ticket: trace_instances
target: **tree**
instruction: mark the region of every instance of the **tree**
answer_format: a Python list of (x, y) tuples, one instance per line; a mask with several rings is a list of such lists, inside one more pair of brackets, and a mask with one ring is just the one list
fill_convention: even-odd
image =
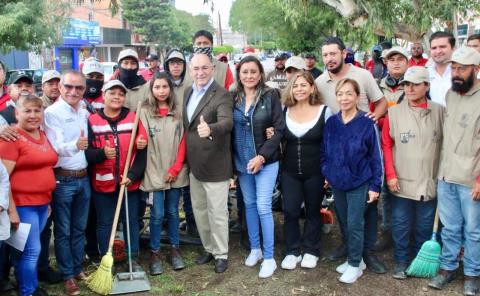
[(189, 28), (189, 33), (192, 37), (196, 31), (202, 29), (206, 30), (210, 32), (214, 32), (215, 28), (213, 27), (209, 16), (205, 14), (193, 15), (187, 12), (180, 10), (174, 9), (177, 18), (184, 21), (188, 24)]
[[(469, 16), (471, 17), (478, 16), (480, 12), (480, 1), (464, 0), (445, 0), (439, 1), (417, 0), (302, 0), (301, 2), (308, 11), (312, 7), (326, 5), (332, 9), (348, 23), (351, 27), (358, 28), (368, 28), (377, 34), (389, 37), (395, 37), (410, 41), (426, 40), (432, 32), (432, 26), (447, 28), (452, 32), (457, 18)], [(297, 6), (299, 1), (295, 0), (275, 0), (288, 8)], [(301, 21), (297, 17), (294, 21)]]
[(122, 0), (121, 5), (123, 11), (123, 15), (132, 27), (135, 33), (142, 35), (143, 39), (146, 44), (154, 45), (163, 51), (173, 47), (184, 47), (191, 44), (189, 32), (190, 30), (188, 23), (177, 18), (174, 12), (174, 8), (170, 4), (155, 0)]
[(31, 50), (39, 52), (42, 47), (51, 47), (61, 43), (61, 36), (60, 29), (66, 22), (65, 17), (69, 9), (69, 4), (60, 1), (24, 0), (2, 0), (0, 3), (0, 51), (7, 52), (13, 49)]

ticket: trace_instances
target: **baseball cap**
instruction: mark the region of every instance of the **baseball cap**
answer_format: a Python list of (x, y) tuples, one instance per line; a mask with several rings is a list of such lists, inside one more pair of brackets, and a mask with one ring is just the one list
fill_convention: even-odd
[(82, 72), (85, 76), (86, 75), (93, 73), (97, 73), (104, 74), (104, 70), (103, 67), (97, 59), (93, 58), (89, 58), (85, 60), (83, 65)]
[(182, 53), (177, 50), (172, 50), (168, 56), (167, 55), (166, 61), (168, 61), (172, 59), (179, 59), (185, 61), (185, 59)]
[(462, 46), (453, 52), (450, 62), (455, 62), (464, 65), (479, 65), (480, 63), (480, 53), (478, 53), (475, 49), (468, 47)]
[(382, 52), (382, 47), (379, 45), (374, 45), (372, 48), (372, 52), (375, 51)]
[(61, 76), (59, 72), (55, 70), (49, 70), (45, 72), (44, 72), (42, 76), (42, 84), (49, 81), (53, 79), (61, 79)]
[(104, 92), (114, 87), (119, 87), (123, 88), (126, 93), (128, 90), (124, 84), (119, 80), (114, 79), (116, 80), (111, 80), (104, 84), (102, 91)]
[(409, 68), (408, 68), (404, 75), (403, 79), (400, 81), (400, 85), (406, 82), (417, 84), (424, 82), (430, 83), (429, 82), (429, 73), (427, 69), (425, 67), (421, 66), (413, 66)]
[(159, 60), (159, 57), (155, 54), (149, 54), (146, 58), (145, 60), (147, 61), (154, 60)]
[(407, 52), (404, 48), (399, 46), (395, 46), (388, 50), (385, 54), (385, 58), (387, 58), (387, 59), (391, 56), (395, 54), (399, 54), (403, 55), (408, 61), (408, 56)]
[(281, 53), (276, 55), (274, 60), (276, 61), (281, 60), (285, 60), (289, 58), (287, 54), (285, 53)]
[(20, 80), (26, 80), (31, 84), (33, 84), (33, 80), (31, 76), (29, 75), (24, 71), (18, 71), (13, 73), (10, 79), (10, 83), (13, 84), (20, 82)]
[(285, 64), (285, 71), (292, 67), (297, 69), (302, 70), (306, 69), (306, 65), (304, 59), (298, 56), (293, 56), (288, 59), (287, 60)]
[(353, 56), (354, 52), (352, 48), (347, 48), (346, 50), (348, 54), (352, 54)]
[(135, 59), (138, 63), (138, 55), (136, 51), (130, 48), (129, 48), (122, 50), (119, 54), (117, 61), (119, 64), (123, 58), (131, 57)]

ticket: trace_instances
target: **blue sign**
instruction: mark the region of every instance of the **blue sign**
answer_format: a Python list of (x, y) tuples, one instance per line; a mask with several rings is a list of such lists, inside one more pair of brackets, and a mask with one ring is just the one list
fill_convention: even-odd
[(68, 27), (63, 30), (62, 34), (64, 41), (64, 45), (96, 45), (102, 43), (100, 32), (100, 27), (98, 22), (87, 21), (78, 19), (70, 19)]

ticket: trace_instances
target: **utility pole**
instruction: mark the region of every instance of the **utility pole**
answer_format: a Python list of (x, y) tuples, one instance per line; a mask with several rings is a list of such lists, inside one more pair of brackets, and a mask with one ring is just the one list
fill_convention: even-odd
[(218, 11), (218, 25), (219, 39), (220, 45), (223, 46), (223, 37), (221, 21), (220, 11)]

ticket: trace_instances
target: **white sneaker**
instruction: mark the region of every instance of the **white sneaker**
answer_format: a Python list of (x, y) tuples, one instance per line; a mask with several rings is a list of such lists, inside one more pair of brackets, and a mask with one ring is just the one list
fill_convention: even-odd
[(340, 282), (349, 284), (353, 283), (359, 278), (360, 278), (363, 273), (362, 269), (359, 267), (355, 267), (348, 265), (347, 269), (345, 271), (339, 279)]
[(276, 263), (274, 259), (266, 259), (262, 262), (261, 267), (259, 274), (259, 277), (262, 278), (267, 278), (272, 276), (277, 267)]
[(301, 262), (301, 267), (304, 268), (315, 268), (317, 264), (317, 262), (319, 258), (316, 256), (306, 253), (306, 255), (305, 253)]
[(283, 260), (281, 264), (281, 267), (282, 269), (291, 270), (295, 269), (297, 264), (298, 263), (302, 261), (302, 256), (287, 255)]
[[(336, 270), (338, 273), (343, 274), (347, 269), (349, 265), (347, 260), (346, 262), (345, 262), (337, 267)], [(366, 265), (362, 259), (359, 266), (360, 270), (362, 271), (366, 269)]]
[(255, 266), (259, 261), (263, 259), (262, 249), (252, 249), (248, 257), (246, 258), (245, 263), (246, 266), (251, 267)]

